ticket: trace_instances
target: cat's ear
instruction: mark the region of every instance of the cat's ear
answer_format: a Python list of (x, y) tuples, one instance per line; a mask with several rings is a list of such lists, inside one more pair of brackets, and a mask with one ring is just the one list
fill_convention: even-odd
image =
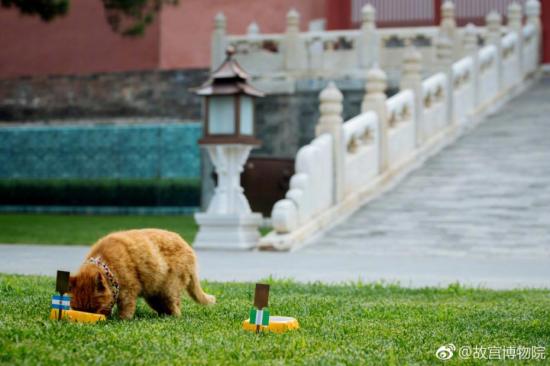
[(77, 278), (74, 276), (70, 276), (69, 279), (69, 291), (75, 288), (76, 286)]
[(105, 290), (105, 286), (103, 282), (103, 278), (101, 274), (102, 273), (98, 273), (96, 277), (96, 282), (95, 280), (96, 286), (96, 291), (99, 292), (104, 292)]

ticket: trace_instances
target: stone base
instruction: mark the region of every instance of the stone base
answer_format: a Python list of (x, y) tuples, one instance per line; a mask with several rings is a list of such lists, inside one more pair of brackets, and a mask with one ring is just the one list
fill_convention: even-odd
[(262, 216), (258, 213), (244, 214), (239, 216), (235, 215), (210, 214), (206, 213), (197, 213), (194, 218), (200, 227), (199, 231), (194, 241), (193, 248), (198, 249), (246, 250), (257, 247), (261, 236), (258, 229), (262, 222)]
[(98, 73), (83, 75), (36, 76), (0, 79), (0, 120), (7, 121), (55, 120), (77, 122), (82, 119), (99, 118), (112, 122), (113, 116), (138, 121), (144, 117), (156, 118), (162, 117), (171, 119), (198, 121), (202, 119), (201, 97), (189, 90), (189, 86), (199, 85), (210, 76), (209, 69), (196, 69), (152, 70)]

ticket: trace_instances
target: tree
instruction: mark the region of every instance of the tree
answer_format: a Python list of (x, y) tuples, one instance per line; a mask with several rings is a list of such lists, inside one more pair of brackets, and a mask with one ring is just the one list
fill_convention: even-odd
[[(153, 22), (156, 15), (164, 5), (174, 5), (178, 3), (178, 0), (97, 0), (102, 1), (106, 16), (107, 21), (113, 31), (120, 34), (133, 37), (143, 35), (147, 27)], [(44, 21), (48, 22), (53, 20), (68, 13), (70, 9), (70, 0), (0, 0), (2, 7), (18, 9), (21, 13), (26, 15), (37, 16)]]
[(4, 7), (9, 8), (13, 7), (18, 8), (21, 13), (27, 15), (39, 16), (44, 21), (50, 21), (60, 15), (66, 14), (69, 8), (69, 0), (1, 0), (1, 5)]

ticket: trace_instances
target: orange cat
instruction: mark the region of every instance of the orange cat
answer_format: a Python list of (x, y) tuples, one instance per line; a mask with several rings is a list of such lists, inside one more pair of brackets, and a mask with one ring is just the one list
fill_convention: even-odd
[(78, 273), (70, 278), (71, 308), (78, 310), (109, 315), (116, 303), (118, 307), (119, 315), (122, 319), (129, 319), (133, 317), (138, 296), (142, 296), (151, 307), (160, 314), (180, 316), (180, 296), (183, 289), (197, 302), (204, 305), (215, 304), (215, 297), (204, 293), (200, 285), (197, 273), (196, 258), (192, 248), (176, 233), (155, 229), (144, 229), (112, 233), (101, 239), (92, 247)]

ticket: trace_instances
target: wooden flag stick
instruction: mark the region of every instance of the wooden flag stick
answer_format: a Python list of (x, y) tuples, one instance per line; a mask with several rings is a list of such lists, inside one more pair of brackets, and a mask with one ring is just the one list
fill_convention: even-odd
[[(64, 294), (68, 292), (69, 288), (69, 282), (70, 272), (64, 271), (57, 271), (56, 286), (56, 291), (59, 292), (59, 293), (62, 298)], [(58, 311), (58, 320), (61, 320), (62, 316), (62, 312), (63, 310), (61, 305)], [(64, 300), (61, 300), (61, 304), (62, 302)]]
[[(254, 305), (257, 309), (258, 311), (268, 306), (269, 291), (270, 287), (268, 284), (263, 284), (257, 283), (255, 288)], [(260, 324), (256, 324), (256, 334), (258, 334), (260, 330)]]

